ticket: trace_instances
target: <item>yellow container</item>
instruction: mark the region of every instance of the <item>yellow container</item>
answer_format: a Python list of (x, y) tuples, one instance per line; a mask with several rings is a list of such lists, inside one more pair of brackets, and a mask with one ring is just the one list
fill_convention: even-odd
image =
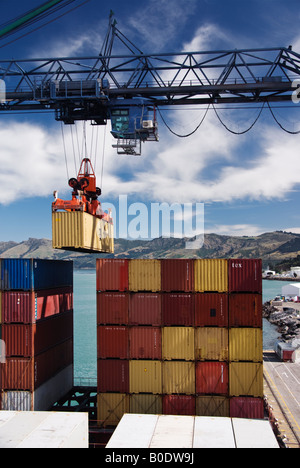
[(162, 414), (162, 396), (154, 394), (130, 394), (130, 413), (141, 414)]
[(125, 394), (119, 393), (98, 393), (97, 396), (97, 417), (98, 425), (102, 427), (111, 426), (117, 426), (121, 419), (124, 414), (129, 412), (129, 396)]
[(196, 415), (199, 416), (222, 417), (230, 417), (229, 402), (229, 398), (220, 396), (196, 396)]
[(113, 224), (107, 222), (87, 213), (78, 211), (72, 212), (52, 212), (52, 244), (54, 249), (74, 250), (82, 252), (95, 252), (114, 253), (114, 239)]
[(201, 327), (195, 329), (195, 356), (196, 360), (207, 360), (228, 361), (228, 328), (210, 327)]
[(129, 363), (129, 383), (130, 393), (145, 393), (162, 394), (162, 365), (161, 361), (153, 360), (131, 360)]
[(262, 329), (256, 328), (230, 328), (229, 331), (229, 361), (240, 361), (263, 362), (263, 334)]
[(228, 292), (228, 268), (226, 259), (197, 259), (194, 263), (195, 292)]
[(195, 394), (195, 362), (187, 361), (163, 361), (163, 394)]
[(161, 290), (161, 264), (159, 260), (155, 260), (149, 259), (146, 260), (140, 259), (129, 260), (129, 291), (149, 291), (156, 292)]
[(243, 362), (229, 362), (229, 396), (246, 396), (263, 397), (263, 363)]
[(194, 328), (190, 327), (163, 327), (162, 330), (162, 360), (180, 360), (193, 361), (195, 358), (195, 351)]

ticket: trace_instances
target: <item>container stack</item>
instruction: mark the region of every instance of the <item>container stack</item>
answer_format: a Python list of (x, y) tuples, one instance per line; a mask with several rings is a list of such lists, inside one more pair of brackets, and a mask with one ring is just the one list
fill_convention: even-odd
[[(98, 419), (103, 426), (116, 426), (125, 412), (186, 415), (252, 417), (263, 418), (262, 334), (261, 289), (261, 262), (257, 260), (234, 260), (235, 264), (242, 265), (239, 271), (235, 271), (231, 260), (207, 259), (122, 260), (97, 259), (97, 331), (98, 383)], [(252, 281), (254, 274), (257, 281)]]
[(4, 363), (0, 364), (0, 409), (5, 410), (24, 411), (45, 411), (73, 387), (73, 263), (69, 262), (34, 259), (0, 259), (0, 266), (1, 273), (0, 280), (1, 297), (0, 318), (0, 338), (5, 344), (5, 350), (6, 358)]

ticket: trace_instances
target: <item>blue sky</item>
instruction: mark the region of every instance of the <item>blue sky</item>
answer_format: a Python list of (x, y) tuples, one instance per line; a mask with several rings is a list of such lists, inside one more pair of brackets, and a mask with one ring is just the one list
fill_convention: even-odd
[[(134, 203), (143, 203), (148, 207), (153, 203), (204, 203), (205, 231), (231, 235), (255, 235), (274, 230), (300, 231), (299, 193), (300, 179), (299, 135), (290, 135), (281, 130), (266, 109), (253, 129), (244, 135), (233, 135), (222, 127), (213, 112), (209, 112), (205, 122), (192, 137), (181, 139), (170, 133), (158, 116), (159, 142), (144, 144), (142, 157), (119, 156), (112, 147), (113, 139), (110, 133), (110, 124), (97, 130), (86, 127), (88, 145), (91, 149), (92, 160), (96, 162), (96, 171), (98, 183), (103, 172), (101, 201), (114, 205), (118, 211), (119, 195), (128, 196), (128, 208)], [(100, 51), (107, 27), (110, 10), (114, 11), (120, 30), (145, 53), (153, 53), (244, 48), (293, 46), (294, 50), (300, 53), (300, 40), (299, 25), (300, 15), (299, 0), (167, 0), (112, 1), (90, 0), (70, 13), (18, 40), (7, 44), (19, 35), (0, 40), (1, 59), (43, 57), (57, 57), (95, 55)], [(68, 177), (76, 176), (70, 126), (64, 129), (67, 164), (66, 168), (61, 125), (50, 114), (0, 115), (0, 241), (21, 241), (32, 237), (51, 239), (51, 207), (53, 190), (58, 190), (61, 197), (70, 198), (71, 193), (67, 184)], [(203, 115), (203, 109), (165, 111), (164, 115), (173, 130), (181, 134), (192, 132)], [(0, 0), (2, 24), (41, 4), (43, 0)], [(224, 119), (233, 130), (248, 128), (258, 110), (252, 109), (242, 113), (238, 110), (221, 111)], [(286, 110), (278, 108), (278, 116), (287, 129), (300, 130), (300, 103)], [(78, 123), (77, 130), (82, 139), (83, 125)], [(77, 0), (74, 6), (84, 2)], [(98, 145), (93, 147), (97, 137)]]

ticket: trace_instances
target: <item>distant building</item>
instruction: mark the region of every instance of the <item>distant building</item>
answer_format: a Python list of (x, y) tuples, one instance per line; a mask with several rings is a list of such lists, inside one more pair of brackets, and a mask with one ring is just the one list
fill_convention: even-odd
[(295, 283), (288, 284), (282, 287), (282, 295), (287, 299), (291, 299), (300, 296), (300, 283), (295, 282)]

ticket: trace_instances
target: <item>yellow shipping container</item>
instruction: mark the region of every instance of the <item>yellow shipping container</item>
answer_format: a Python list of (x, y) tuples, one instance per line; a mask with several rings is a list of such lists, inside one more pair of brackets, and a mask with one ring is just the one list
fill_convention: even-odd
[(163, 394), (195, 394), (195, 362), (187, 361), (163, 361)]
[(162, 365), (161, 361), (153, 360), (131, 360), (129, 363), (129, 383), (130, 393), (145, 393), (162, 394)]
[(256, 328), (230, 328), (229, 331), (229, 361), (240, 361), (263, 362), (263, 334), (262, 329)]
[(195, 358), (195, 343), (194, 336), (195, 332), (193, 327), (163, 327), (162, 330), (162, 360), (180, 360), (193, 361)]
[(155, 394), (130, 394), (130, 413), (141, 414), (162, 414), (162, 396)]
[(161, 264), (159, 260), (154, 260), (148, 259), (146, 260), (140, 259), (129, 260), (129, 291), (149, 291), (156, 292), (161, 290)]
[(229, 364), (229, 396), (246, 396), (263, 397), (263, 363), (243, 362), (233, 362)]
[(194, 263), (195, 292), (228, 292), (228, 268), (226, 259), (197, 259)]
[(195, 329), (195, 356), (196, 360), (209, 360), (228, 361), (228, 328), (210, 327), (200, 327)]
[(117, 426), (121, 419), (124, 414), (129, 412), (129, 396), (125, 394), (119, 393), (98, 393), (97, 396), (97, 417), (98, 425), (102, 427), (111, 426)]
[(229, 401), (229, 397), (215, 396), (196, 396), (196, 415), (199, 416), (223, 417), (230, 417)]
[(52, 212), (52, 244), (54, 249), (75, 250), (85, 252), (97, 252), (114, 253), (114, 237), (113, 224), (107, 222), (87, 213), (78, 211), (72, 212)]

